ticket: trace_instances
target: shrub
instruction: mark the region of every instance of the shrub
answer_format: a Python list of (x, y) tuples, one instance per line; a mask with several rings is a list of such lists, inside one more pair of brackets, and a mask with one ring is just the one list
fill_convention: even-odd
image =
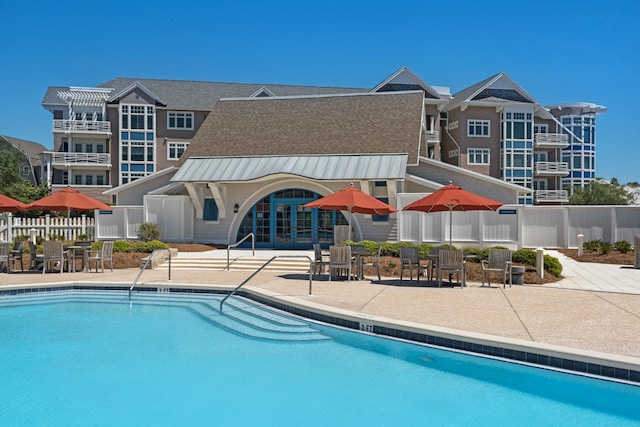
[(596, 251), (598, 250), (599, 245), (601, 242), (600, 238), (595, 240), (591, 240), (591, 241), (584, 242), (583, 246), (585, 250)]
[(488, 249), (472, 248), (468, 248), (463, 250), (466, 255), (475, 255), (475, 258), (470, 258), (466, 261), (471, 262), (479, 263), (483, 260), (484, 260), (488, 259)]
[(131, 252), (147, 253), (151, 253), (155, 249), (166, 249), (170, 247), (168, 245), (158, 240), (153, 240), (148, 242), (134, 242), (131, 246)]
[(512, 261), (515, 263), (519, 263), (527, 265), (536, 266), (536, 260), (537, 256), (535, 251), (528, 249), (521, 249), (513, 252), (512, 257)]
[(614, 243), (614, 248), (618, 251), (625, 253), (631, 250), (632, 247), (630, 243), (626, 241), (618, 241)]
[(562, 272), (562, 266), (558, 259), (549, 255), (544, 255), (544, 270), (548, 272), (556, 277), (560, 276)]
[[(115, 240), (113, 248), (113, 252), (131, 252), (131, 244), (125, 241), (119, 240)], [(102, 245), (102, 242), (97, 242), (92, 245), (92, 249), (100, 249)], [(94, 246), (98, 246), (99, 247), (94, 247)]]
[(599, 242), (598, 248), (602, 254), (606, 254), (609, 253), (612, 248), (612, 245), (610, 244), (612, 243), (600, 241), (602, 242)]
[(148, 242), (159, 239), (160, 235), (160, 230), (156, 223), (146, 222), (139, 225), (137, 234), (139, 239), (144, 242)]

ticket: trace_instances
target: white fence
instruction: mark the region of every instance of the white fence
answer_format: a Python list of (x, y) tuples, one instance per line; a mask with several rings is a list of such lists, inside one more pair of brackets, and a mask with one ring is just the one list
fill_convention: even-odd
[(48, 241), (51, 236), (63, 236), (65, 240), (78, 240), (80, 235), (87, 235), (92, 241), (95, 237), (95, 222), (93, 218), (87, 218), (85, 214), (78, 218), (54, 217), (47, 216), (35, 218), (22, 218), (9, 214), (0, 216), (0, 238), (6, 241), (11, 241), (17, 236), (26, 236), (30, 238), (33, 229), (36, 236)]
[(418, 194), (398, 194), (398, 240), (419, 243), (431, 243), (435, 244), (448, 243), (451, 236), (452, 244), (461, 247), (486, 247), (499, 245), (512, 248), (577, 248), (577, 234), (584, 235), (584, 242), (599, 239), (608, 242), (626, 241), (633, 244), (635, 235), (640, 235), (640, 206), (537, 206), (505, 205), (496, 212), (482, 211), (452, 212), (452, 224), (450, 237), (449, 212), (428, 213), (401, 211), (403, 207), (423, 196)]
[[(514, 248), (577, 248), (577, 234), (584, 234), (584, 242), (599, 239), (612, 243), (623, 240), (633, 244), (635, 235), (640, 235), (640, 206), (535, 206), (505, 205), (496, 212), (486, 211), (452, 212), (452, 244), (461, 247), (486, 247), (499, 245)], [(71, 240), (76, 239), (79, 234), (87, 234), (90, 239), (104, 240), (108, 239), (137, 240), (137, 231), (141, 222), (150, 221), (161, 224), (162, 238), (178, 242), (177, 236), (184, 236), (184, 241), (194, 241), (193, 232), (185, 229), (194, 226), (186, 216), (177, 216), (174, 210), (166, 209), (169, 204), (167, 199), (161, 210), (151, 209), (155, 214), (146, 219), (143, 206), (117, 206), (109, 213), (101, 212), (96, 215), (96, 220), (84, 217), (71, 219)], [(449, 213), (428, 213), (401, 211), (402, 207), (420, 198), (420, 194), (399, 194), (397, 232), (399, 241), (440, 244), (449, 242)], [(37, 230), (37, 235), (44, 238), (53, 234), (67, 237), (67, 218), (46, 218), (26, 219), (11, 217), (11, 224), (8, 228), (6, 221), (0, 219), (0, 238), (7, 240), (17, 235), (29, 235), (32, 228)]]

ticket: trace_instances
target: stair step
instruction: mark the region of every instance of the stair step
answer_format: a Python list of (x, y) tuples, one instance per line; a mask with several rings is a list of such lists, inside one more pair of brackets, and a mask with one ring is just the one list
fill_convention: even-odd
[[(171, 259), (171, 268), (179, 270), (182, 269), (201, 269), (226, 270), (227, 266), (227, 260), (219, 258), (194, 258), (180, 257)], [(264, 270), (273, 271), (287, 271), (308, 272), (310, 263), (308, 259), (276, 259), (266, 266)], [(229, 267), (232, 270), (256, 270), (265, 264), (270, 259), (264, 258), (238, 258), (230, 260)], [(164, 270), (168, 269), (168, 260), (158, 266), (158, 269)]]

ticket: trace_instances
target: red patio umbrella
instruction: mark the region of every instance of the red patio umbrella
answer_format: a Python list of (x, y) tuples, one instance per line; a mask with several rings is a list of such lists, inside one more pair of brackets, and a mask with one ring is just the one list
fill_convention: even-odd
[(28, 209), (28, 205), (7, 196), (0, 194), (0, 212), (15, 212)]
[(53, 194), (35, 201), (28, 205), (28, 209), (38, 209), (56, 211), (62, 211), (66, 210), (68, 214), (67, 218), (68, 230), (67, 240), (70, 240), (70, 210), (92, 210), (96, 209), (111, 210), (111, 207), (70, 187), (68, 187)]
[(337, 192), (308, 203), (303, 207), (331, 210), (345, 210), (349, 211), (349, 240), (351, 240), (351, 218), (352, 212), (365, 214), (380, 215), (387, 215), (398, 210), (391, 206), (369, 195), (358, 189), (351, 184), (351, 185), (342, 189)]
[(503, 205), (501, 202), (486, 198), (467, 191), (458, 186), (454, 185), (450, 182), (433, 193), (418, 200), (404, 207), (403, 210), (410, 211), (435, 212), (450, 211), (450, 247), (452, 247), (452, 211), (488, 210), (495, 211)]

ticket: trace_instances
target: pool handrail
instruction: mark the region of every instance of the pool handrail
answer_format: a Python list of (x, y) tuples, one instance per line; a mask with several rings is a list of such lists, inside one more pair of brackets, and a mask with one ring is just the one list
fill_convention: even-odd
[(146, 268), (149, 263), (153, 259), (153, 255), (158, 251), (164, 250), (168, 251), (168, 280), (171, 281), (171, 252), (170, 248), (155, 248), (152, 252), (147, 258), (143, 265), (141, 267), (139, 272), (137, 276), (134, 280), (129, 290), (129, 299), (131, 299), (131, 295), (134, 288), (138, 280)]
[(230, 269), (230, 249), (238, 246), (251, 236), (252, 248), (252, 256), (255, 256), (255, 236), (253, 232), (251, 232), (248, 234), (239, 241), (233, 244), (227, 246), (227, 271), (231, 270)]
[(262, 270), (273, 261), (277, 258), (307, 258), (309, 261), (309, 296), (313, 295), (312, 294), (312, 285), (313, 265), (313, 261), (310, 256), (304, 255), (276, 255), (267, 261), (247, 278), (223, 298), (220, 302), (219, 308), (219, 312), (222, 313), (223, 304), (228, 298), (234, 294), (243, 286), (253, 278), (256, 274)]

